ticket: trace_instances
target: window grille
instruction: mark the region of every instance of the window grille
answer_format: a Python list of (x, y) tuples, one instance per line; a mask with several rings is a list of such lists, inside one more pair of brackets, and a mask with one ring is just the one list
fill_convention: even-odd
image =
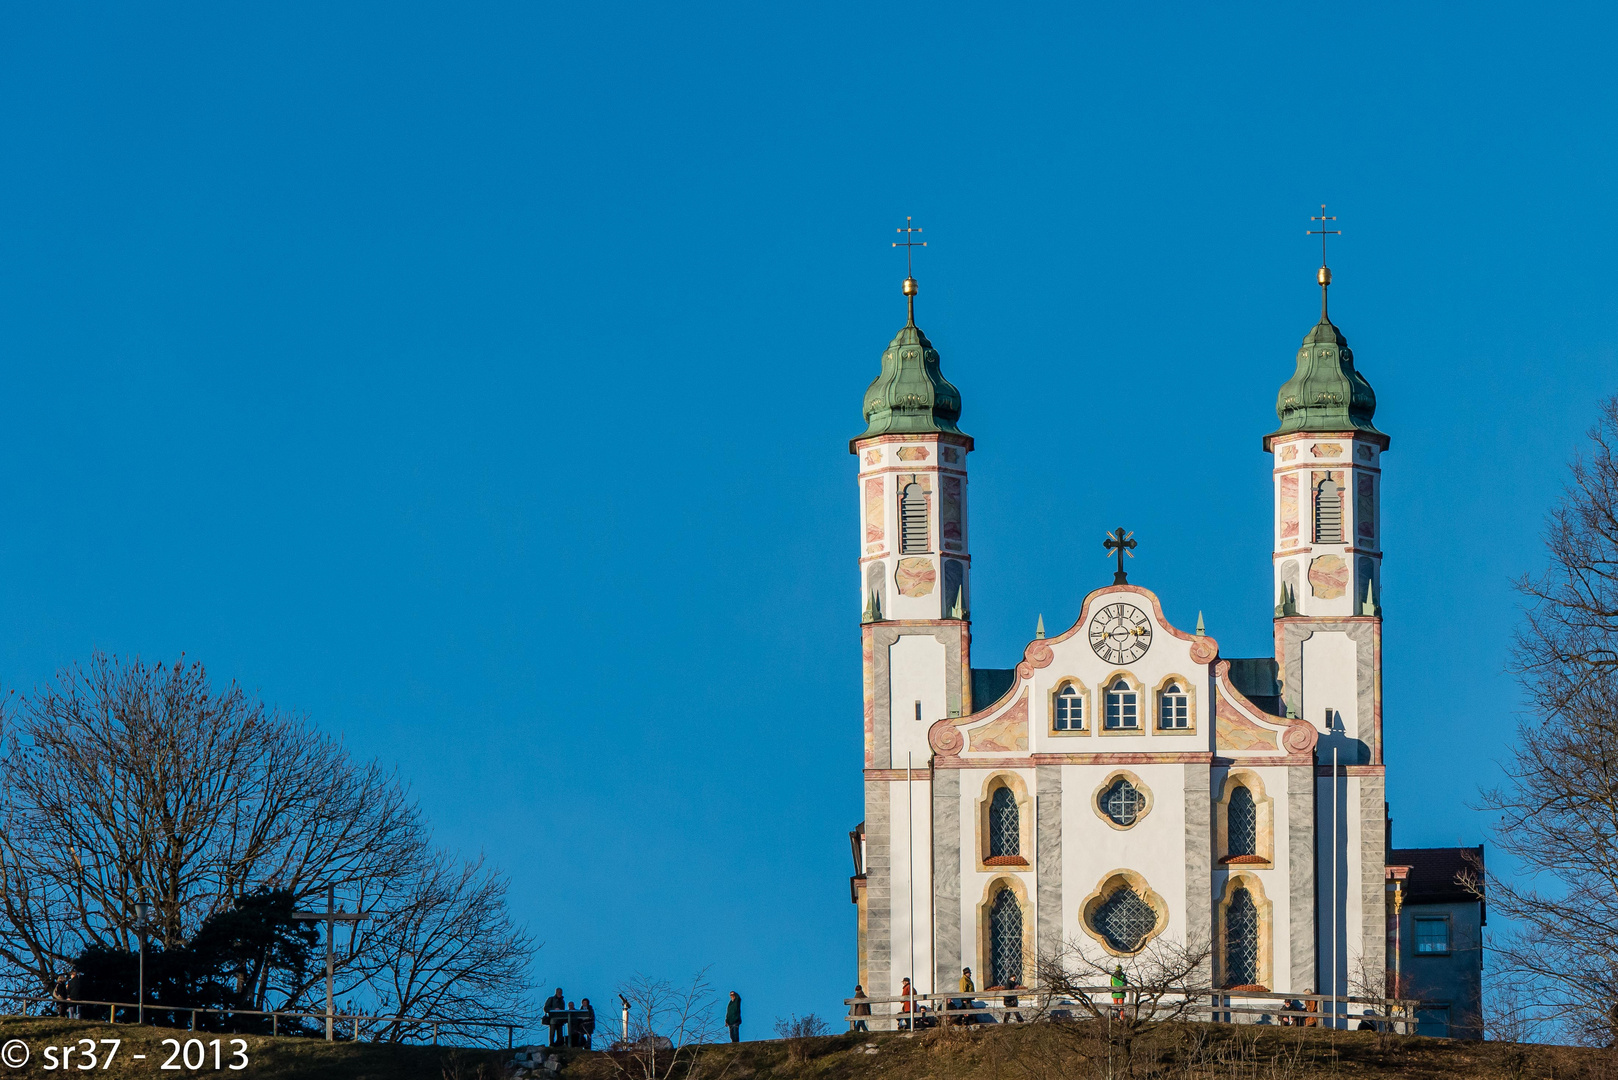
[(925, 552), (929, 550), (929, 538), (927, 497), (920, 484), (913, 483), (905, 486), (901, 495), (901, 553)]
[(1056, 713), (1054, 723), (1055, 731), (1074, 731), (1083, 729), (1082, 697), (1074, 686), (1069, 684), (1058, 693), (1056, 700)]
[(1226, 914), (1225, 986), (1249, 986), (1258, 984), (1258, 911), (1248, 889), (1239, 886), (1232, 893)]
[(1327, 478), (1318, 487), (1315, 504), (1315, 541), (1322, 543), (1340, 543), (1342, 539), (1342, 500), (1340, 488), (1334, 480)]
[(1227, 836), (1229, 856), (1247, 856), (1256, 855), (1257, 837), (1257, 807), (1251, 792), (1246, 786), (1238, 785), (1232, 789), (1227, 809)]
[(1019, 809), (1013, 792), (1008, 787), (998, 787), (992, 795), (989, 812), (989, 857), (1020, 856), (1020, 820)]
[(1104, 792), (1101, 802), (1103, 811), (1116, 824), (1127, 827), (1133, 825), (1145, 809), (1146, 801), (1145, 795), (1141, 792), (1127, 779), (1119, 778)]
[(988, 986), (1008, 987), (1021, 983), (1023, 962), (1023, 915), (1015, 895), (1010, 888), (1002, 888), (997, 894), (991, 908), (990, 917), (990, 966)]
[(1105, 725), (1108, 730), (1138, 729), (1138, 695), (1121, 677), (1108, 689), (1106, 697), (1106, 714)]
[(1159, 696), (1159, 716), (1160, 728), (1171, 730), (1189, 728), (1189, 696), (1176, 684), (1171, 683)]
[(1158, 913), (1127, 884), (1118, 888), (1096, 908), (1092, 917), (1092, 928), (1098, 933), (1117, 951), (1128, 953), (1138, 951), (1147, 936), (1157, 926)]
[(1415, 950), (1417, 954), (1446, 954), (1450, 952), (1450, 923), (1448, 918), (1440, 917), (1415, 918)]

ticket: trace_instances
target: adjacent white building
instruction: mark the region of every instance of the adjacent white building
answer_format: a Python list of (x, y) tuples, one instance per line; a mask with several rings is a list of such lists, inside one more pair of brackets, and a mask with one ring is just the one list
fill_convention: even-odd
[(884, 352), (880, 374), (864, 395), (865, 432), (850, 442), (858, 463), (864, 702), (865, 821), (855, 831), (858, 979), (871, 996), (895, 996), (907, 975), (922, 993), (954, 991), (963, 966), (974, 969), (980, 989), (1034, 981), (1034, 958), (1075, 939), (1122, 958), (1157, 937), (1213, 941), (1213, 984), (1305, 993), (1383, 985), (1386, 941), (1384, 772), (1381, 740), (1380, 479), (1388, 438), (1373, 426), (1374, 396), (1325, 310), (1329, 271), (1321, 268), (1322, 312), (1277, 400), (1278, 428), (1263, 437), (1273, 481), (1274, 655), (1226, 658), (1212, 637), (1168, 624), (1156, 595), (1118, 575), (1087, 597), (1071, 625), (1030, 640), (1014, 669), (973, 667), (968, 462), (974, 441), (959, 429), (960, 395), (941, 373), (938, 355), (914, 321), (915, 281), (906, 279), (911, 318)]

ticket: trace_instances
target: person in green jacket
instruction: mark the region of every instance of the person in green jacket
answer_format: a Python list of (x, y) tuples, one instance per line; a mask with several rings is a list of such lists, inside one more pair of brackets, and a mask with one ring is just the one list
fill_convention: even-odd
[(739, 1028), (741, 1024), (741, 1000), (737, 992), (731, 990), (725, 1013), (725, 1023), (729, 1031), (730, 1041), (734, 1043), (739, 1042)]
[(1111, 995), (1112, 1002), (1114, 1006), (1114, 1017), (1122, 1019), (1122, 1006), (1125, 1000), (1125, 994), (1123, 989), (1128, 983), (1127, 976), (1120, 962), (1112, 973), (1110, 983), (1113, 988)]

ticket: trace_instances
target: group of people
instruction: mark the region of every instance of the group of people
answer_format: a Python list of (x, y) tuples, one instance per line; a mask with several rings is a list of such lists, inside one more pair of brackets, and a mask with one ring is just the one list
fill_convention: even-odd
[(80, 1007), (73, 1003), (80, 999), (82, 991), (82, 974), (75, 969), (58, 975), (53, 986), (52, 997), (59, 1016), (65, 1017), (80, 1018)]
[[(915, 999), (919, 996), (914, 989), (910, 977), (905, 977), (899, 995), (901, 999), (897, 1030), (911, 1030), (915, 1027), (935, 1026), (938, 1022), (925, 1005)], [(981, 1014), (966, 1011), (975, 1008), (972, 997), (951, 998), (947, 1001), (945, 1023), (968, 1024), (980, 1022)], [(851, 1031), (864, 1032), (869, 1031), (867, 1018), (872, 1015), (871, 1006), (862, 985), (856, 985), (851, 1006)], [(1018, 997), (1007, 992), (1001, 1001), (1005, 1010), (999, 1018), (1002, 1023), (1023, 1022), (1023, 1016), (1017, 1011)], [(957, 991), (965, 996), (977, 993), (971, 969), (963, 968)], [(1020, 982), (1013, 979), (1010, 986), (991, 988), (1003, 992), (1025, 989)]]
[(595, 1014), (588, 998), (581, 998), (578, 1004), (565, 999), (562, 988), (558, 987), (553, 995), (545, 1001), (543, 1008), (544, 1016), (543, 1022), (550, 1030), (549, 1046), (553, 1047), (562, 1046), (591, 1049), (595, 1022)]

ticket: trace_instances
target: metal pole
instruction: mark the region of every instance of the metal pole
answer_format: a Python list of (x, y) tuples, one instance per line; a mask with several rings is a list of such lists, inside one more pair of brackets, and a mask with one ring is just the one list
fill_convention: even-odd
[[(1338, 799), (1338, 748), (1333, 746), (1332, 781), (1332, 958), (1331, 969), (1332, 973), (1330, 1025), (1334, 1030), (1337, 1026), (1338, 937), (1339, 933), (1338, 889), (1337, 885), (1339, 812)], [(1330, 727), (1330, 718), (1328, 714), (1328, 726)]]
[(334, 911), (334, 885), (328, 885), (327, 894), (327, 912), (326, 927), (327, 931), (326, 950), (326, 1008), (325, 1031), (326, 1041), (331, 1042), (334, 1037), (333, 1027), (334, 999), (333, 985), (334, 969), (333, 934), (334, 920), (330, 918)]
[[(914, 981), (915, 942), (914, 925), (915, 915), (914, 878), (913, 816), (912, 771), (912, 753), (907, 751), (907, 826), (908, 830), (907, 865), (909, 876), (907, 891), (907, 900), (909, 907), (908, 919), (910, 932), (909, 937), (909, 969), (906, 976)], [(912, 980), (913, 990), (915, 985)]]
[(144, 956), (146, 948), (146, 930), (144, 924), (140, 928), (139, 970), (138, 979), (137, 1012), (137, 1024), (143, 1024), (144, 1008)]
[(1033, 798), (1033, 820), (1031, 832), (1032, 846), (1031, 873), (1034, 883), (1031, 901), (1031, 909), (1034, 926), (1034, 952), (1037, 960), (1039, 946), (1038, 929), (1038, 909), (1039, 853), (1039, 809), (1038, 778), (1036, 773), (1036, 792)]

